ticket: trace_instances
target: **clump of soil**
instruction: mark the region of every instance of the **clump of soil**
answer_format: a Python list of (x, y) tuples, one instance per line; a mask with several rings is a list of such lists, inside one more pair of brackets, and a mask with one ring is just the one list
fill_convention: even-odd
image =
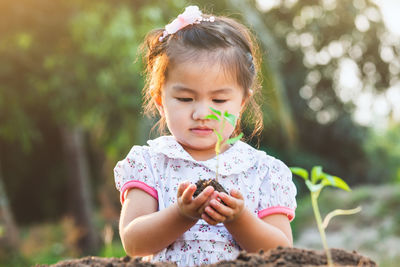
[[(288, 248), (278, 247), (278, 248), (270, 250), (266, 252), (260, 251), (258, 254), (252, 253), (241, 252), (237, 258), (237, 259), (229, 261), (222, 261), (208, 266), (212, 267), (245, 266), (254, 266), (273, 267), (282, 266), (289, 267), (312, 266), (327, 266), (327, 261), (325, 251), (320, 251), (296, 248)], [(357, 253), (356, 251), (350, 252), (340, 249), (331, 249), (332, 259), (334, 263), (334, 266), (377, 266), (375, 262), (368, 258)]]
[[(273, 267), (282, 266), (289, 267), (312, 266), (326, 266), (327, 262), (324, 251), (320, 251), (296, 248), (285, 248), (279, 247), (266, 252), (252, 253), (241, 252), (236, 260), (225, 261), (221, 261), (217, 263), (209, 265), (201, 265), (212, 267), (245, 266), (254, 266)], [(166, 267), (177, 266), (173, 263), (151, 263), (142, 261), (140, 257), (132, 258), (128, 256), (120, 258), (87, 257), (80, 259), (69, 260), (63, 261), (51, 266), (56, 267), (70, 267), (74, 266), (81, 267), (94, 266), (98, 267), (102, 266), (111, 267), (147, 267), (168, 266)], [(331, 249), (332, 256), (335, 266), (377, 266), (375, 262), (370, 259), (359, 254), (356, 251), (350, 252), (340, 249)]]
[(222, 192), (223, 192), (229, 195), (229, 193), (224, 189), (222, 185), (215, 180), (213, 179), (207, 179), (209, 180), (203, 179), (201, 179), (196, 182), (197, 189), (193, 195), (193, 197), (197, 197), (207, 186), (211, 186), (213, 187), (215, 191)]
[[(119, 258), (105, 258), (93, 256), (90, 256), (79, 259), (65, 260), (50, 266), (55, 267), (159, 267), (157, 266), (170, 267), (177, 265), (174, 263), (153, 263), (142, 261), (142, 257), (136, 257), (134, 258), (127, 256)], [(46, 267), (49, 265), (35, 265), (41, 267)]]

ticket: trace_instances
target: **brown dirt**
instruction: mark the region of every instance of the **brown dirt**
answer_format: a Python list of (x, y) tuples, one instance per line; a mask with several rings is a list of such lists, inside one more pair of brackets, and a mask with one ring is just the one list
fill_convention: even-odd
[[(236, 260), (227, 261), (223, 261), (210, 265), (205, 265), (203, 266), (216, 267), (241, 266), (259, 266), (268, 267), (283, 266), (288, 267), (311, 266), (327, 266), (326, 257), (323, 251), (319, 251), (296, 248), (285, 248), (280, 247), (266, 252), (252, 253), (241, 252)], [(50, 266), (57, 267), (68, 267), (73, 266), (82, 267), (93, 266), (98, 267), (102, 266), (109, 267), (136, 267), (177, 266), (172, 263), (153, 263), (143, 262), (140, 257), (134, 258), (127, 256), (120, 258), (87, 257), (79, 259), (69, 260), (62, 261)], [(368, 258), (361, 255), (354, 251), (350, 252), (340, 249), (331, 249), (332, 256), (335, 266), (377, 266), (375, 262)]]
[[(223, 267), (234, 266), (258, 266), (269, 267), (282, 266), (289, 267), (312, 266), (327, 266), (326, 256), (324, 252), (320, 251), (296, 248), (285, 248), (279, 247), (276, 249), (270, 250), (265, 253), (261, 252), (257, 254), (241, 253), (236, 260), (230, 261), (223, 261), (209, 266), (215, 267), (216, 266)], [(370, 259), (359, 254), (356, 251), (350, 252), (340, 249), (331, 249), (332, 256), (335, 266), (377, 266), (375, 262)]]
[(197, 189), (193, 195), (193, 197), (197, 197), (207, 186), (212, 186), (216, 191), (220, 192), (224, 192), (229, 195), (229, 193), (225, 190), (221, 184), (216, 181), (217, 180), (212, 179), (204, 180), (206, 179), (201, 179), (196, 182)]

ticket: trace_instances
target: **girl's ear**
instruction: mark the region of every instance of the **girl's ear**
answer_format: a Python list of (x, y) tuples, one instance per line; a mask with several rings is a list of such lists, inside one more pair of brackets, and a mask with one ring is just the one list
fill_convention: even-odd
[(158, 110), (161, 117), (165, 116), (164, 115), (164, 112), (163, 107), (162, 100), (161, 96), (156, 96), (155, 101), (157, 109)]
[(241, 105), (241, 107), (242, 109), (249, 100), (252, 96), (253, 94), (253, 90), (251, 89), (249, 89), (248, 95), (244, 97), (243, 98)]

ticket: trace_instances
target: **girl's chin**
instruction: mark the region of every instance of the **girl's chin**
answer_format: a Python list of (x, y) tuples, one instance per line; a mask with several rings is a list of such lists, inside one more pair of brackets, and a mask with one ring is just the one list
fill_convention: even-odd
[(204, 154), (208, 153), (212, 154), (213, 152), (215, 155), (215, 143), (211, 143), (208, 145), (204, 143), (206, 142), (201, 143), (197, 142), (198, 143), (180, 143), (184, 149), (190, 153), (190, 152), (197, 153), (204, 153)]
[(187, 150), (201, 152), (199, 153), (203, 152), (207, 153), (209, 151), (215, 151), (215, 144), (214, 144), (207, 146), (203, 145), (205, 144), (199, 145), (187, 144), (182, 146)]

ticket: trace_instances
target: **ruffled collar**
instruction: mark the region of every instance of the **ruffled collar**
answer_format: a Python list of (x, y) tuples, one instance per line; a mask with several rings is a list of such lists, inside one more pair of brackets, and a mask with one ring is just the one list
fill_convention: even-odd
[[(228, 175), (240, 173), (247, 170), (256, 164), (257, 160), (257, 153), (260, 152), (242, 141), (238, 141), (224, 152), (219, 155), (219, 173), (222, 175)], [(180, 159), (192, 162), (196, 164), (204, 166), (214, 172), (216, 171), (216, 157), (210, 159), (205, 161), (198, 161), (192, 158), (192, 157), (176, 140), (173, 136), (162, 136), (152, 140), (147, 141), (151, 150), (156, 153), (161, 153), (170, 158), (176, 159)]]

